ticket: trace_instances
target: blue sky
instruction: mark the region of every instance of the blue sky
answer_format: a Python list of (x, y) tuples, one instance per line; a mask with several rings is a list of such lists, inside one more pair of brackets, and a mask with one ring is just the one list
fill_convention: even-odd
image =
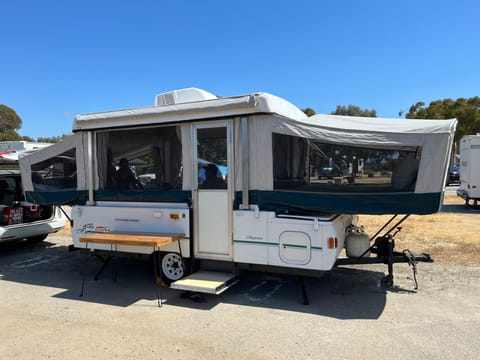
[(480, 96), (480, 2), (476, 0), (437, 1), (407, 0), (398, 1), (362, 0), (274, 0), (270, 1), (184, 0), (169, 1), (155, 0), (117, 1), (107, 0), (1, 0), (0, 8), (0, 102), (16, 110), (24, 122), (19, 134), (35, 138), (70, 133), (75, 114), (153, 105), (155, 94), (186, 87), (199, 87), (220, 96), (230, 96), (263, 91), (283, 97), (301, 108), (311, 107), (318, 113), (330, 113), (339, 105), (353, 105), (376, 110), (379, 117), (395, 117), (418, 101), (428, 102), (439, 99)]

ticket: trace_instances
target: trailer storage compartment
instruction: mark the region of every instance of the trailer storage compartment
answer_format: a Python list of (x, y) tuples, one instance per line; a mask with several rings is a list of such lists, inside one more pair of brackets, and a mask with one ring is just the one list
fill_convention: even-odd
[(240, 263), (263, 264), (282, 267), (291, 267), (316, 270), (330, 270), (333, 266), (344, 245), (346, 227), (357, 217), (350, 215), (343, 215), (323, 214), (316, 216), (308, 216), (281, 214), (277, 215), (273, 212), (234, 211), (234, 261)]

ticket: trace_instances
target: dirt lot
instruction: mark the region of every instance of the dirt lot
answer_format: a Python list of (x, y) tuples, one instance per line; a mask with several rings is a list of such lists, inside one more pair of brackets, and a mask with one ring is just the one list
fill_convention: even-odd
[[(395, 238), (395, 242), (397, 250), (409, 249), (415, 252), (422, 252), (429, 253), (437, 263), (472, 266), (480, 267), (480, 210), (468, 208), (463, 200), (455, 196), (446, 196), (442, 211), (436, 214), (423, 216), (415, 215), (410, 217), (400, 225), (402, 229)], [(391, 216), (366, 216), (360, 216), (360, 222), (365, 228), (369, 235), (373, 235)]]
[[(78, 251), (68, 252), (71, 239), (68, 229), (38, 244), (18, 243), (0, 245), (0, 335), (0, 359), (7, 359), (182, 359), (342, 359), (403, 359), (411, 357), (423, 359), (477, 359), (480, 348), (478, 337), (480, 330), (480, 270), (478, 266), (480, 211), (468, 209), (456, 197), (447, 198), (442, 213), (429, 216), (413, 216), (404, 223), (401, 233), (396, 237), (397, 247), (430, 252), (436, 261), (432, 263), (420, 263), (418, 269), (419, 290), (414, 290), (411, 268), (406, 264), (395, 264), (395, 287), (386, 289), (380, 285), (386, 269), (384, 264), (336, 268), (320, 277), (304, 279), (310, 303), (303, 306), (299, 279), (293, 276), (253, 273), (242, 274), (241, 282), (219, 295), (205, 295), (204, 302), (196, 303), (181, 296), (181, 292), (163, 287), (163, 306), (159, 309), (150, 263), (137, 259), (118, 259), (119, 279), (112, 281), (110, 266), (98, 280), (93, 280), (100, 263), (93, 258), (85, 262), (84, 254)], [(361, 216), (361, 221), (372, 235), (382, 223), (382, 217)], [(87, 267), (86, 290), (84, 296), (79, 296), (85, 263)]]

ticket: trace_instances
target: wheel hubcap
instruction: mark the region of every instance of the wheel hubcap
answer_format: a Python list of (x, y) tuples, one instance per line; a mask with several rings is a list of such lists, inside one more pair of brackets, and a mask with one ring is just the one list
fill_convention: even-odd
[(164, 256), (162, 260), (162, 270), (164, 274), (168, 279), (173, 280), (177, 280), (183, 277), (184, 273), (183, 264), (182, 258), (177, 254), (173, 253), (169, 253)]

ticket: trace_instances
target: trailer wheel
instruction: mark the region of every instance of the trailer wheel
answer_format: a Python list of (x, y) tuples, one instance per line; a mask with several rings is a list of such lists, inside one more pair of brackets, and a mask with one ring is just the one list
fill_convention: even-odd
[(164, 282), (169, 285), (173, 282), (182, 278), (185, 274), (185, 264), (182, 257), (177, 253), (172, 252), (168, 253), (163, 253), (161, 260), (161, 274)]

